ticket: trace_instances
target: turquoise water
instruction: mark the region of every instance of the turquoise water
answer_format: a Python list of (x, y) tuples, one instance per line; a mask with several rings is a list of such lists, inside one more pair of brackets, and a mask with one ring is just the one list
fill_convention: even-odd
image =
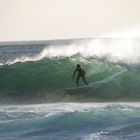
[(25, 140), (41, 140), (39, 139), (46, 140), (66, 140), (64, 139), (73, 140), (127, 140), (125, 139), (134, 140), (138, 140), (140, 137), (140, 103), (86, 103), (82, 104), (78, 103), (58, 103), (56, 104), (48, 104), (28, 105), (24, 105), (0, 106), (0, 138), (3, 140), (16, 140), (20, 139)]
[[(8, 102), (18, 103), (19, 102), (26, 102), (30, 103), (35, 102), (35, 103), (44, 102), (77, 101), (75, 102), (104, 101), (140, 101), (140, 95), (139, 93), (140, 89), (140, 73), (134, 69), (128, 68), (123, 65), (106, 62), (92, 58), (82, 58), (79, 56), (72, 56), (74, 57), (54, 58), (46, 58), (42, 60), (31, 62), (23, 62), (25, 63), (20, 62), (10, 65), (5, 65), (0, 68), (0, 78), (1, 76), (0, 85), (0, 92), (1, 90), (0, 96), (4, 98)], [(86, 78), (89, 84), (86, 88), (76, 89), (76, 79), (72, 80), (72, 76), (76, 63), (80, 63), (83, 68), (84, 66), (86, 73)], [(83, 80), (80, 80), (80, 86), (84, 86)], [(71, 90), (71, 88), (75, 88), (75, 89)]]

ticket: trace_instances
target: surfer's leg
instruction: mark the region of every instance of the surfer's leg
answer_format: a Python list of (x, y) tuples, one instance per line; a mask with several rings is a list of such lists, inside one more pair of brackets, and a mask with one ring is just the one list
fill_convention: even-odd
[(78, 73), (77, 80), (77, 87), (78, 87), (80, 76)]
[(85, 79), (83, 75), (82, 76), (83, 80), (86, 85), (88, 85), (88, 84)]

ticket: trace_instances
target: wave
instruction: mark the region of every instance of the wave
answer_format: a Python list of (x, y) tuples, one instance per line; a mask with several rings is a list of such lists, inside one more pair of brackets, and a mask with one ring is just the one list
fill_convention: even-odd
[[(9, 65), (5, 65), (0, 68), (0, 78), (1, 76), (0, 85), (0, 103), (31, 103), (54, 102), (73, 102), (71, 101), (81, 102), (116, 101), (140, 101), (140, 95), (139, 93), (140, 89), (139, 87), (140, 83), (140, 76), (139, 72), (134, 69), (130, 69), (118, 63), (111, 63), (107, 61), (95, 59), (96, 58), (87, 58), (78, 55), (70, 57), (63, 57), (45, 58), (38, 61), (22, 62)], [(82, 80), (80, 81), (80, 85), (83, 88), (76, 88), (76, 79), (72, 80), (72, 75), (74, 70), (77, 63), (81, 64), (81, 66), (85, 69), (86, 75), (86, 79), (90, 85), (85, 86)]]
[[(78, 102), (119, 101), (140, 101), (139, 87), (140, 83), (140, 75), (139, 71), (140, 65), (140, 54), (139, 39), (92, 39), (88, 40), (70, 41), (67, 43), (63, 41), (53, 43), (38, 45), (31, 45), (17, 46), (19, 45), (14, 46), (0, 47), (0, 103), (29, 103), (56, 102), (69, 102), (74, 101)], [(81, 79), (80, 83), (80, 88), (76, 88), (76, 78), (72, 81), (72, 75), (74, 70), (77, 63), (78, 63), (85, 69), (86, 75), (86, 80), (90, 83), (86, 87)]]

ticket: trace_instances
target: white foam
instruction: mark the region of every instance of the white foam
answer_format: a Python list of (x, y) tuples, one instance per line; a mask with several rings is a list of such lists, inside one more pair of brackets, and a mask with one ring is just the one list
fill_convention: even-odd
[(86, 136), (83, 137), (82, 140), (100, 140), (103, 134), (109, 134), (106, 132), (103, 131), (99, 132), (95, 132), (91, 133)]
[(138, 42), (133, 40), (134, 39), (127, 39), (109, 40), (97, 39), (95, 40), (87, 42), (89, 43), (81, 44), (73, 44), (75, 43), (65, 46), (51, 46), (48, 48), (44, 49), (40, 55), (43, 57), (61, 57), (63, 56), (70, 57), (74, 55), (79, 54), (84, 57), (96, 57), (101, 58), (105, 57), (109, 60), (115, 62), (120, 62), (135, 63), (139, 62), (140, 58), (140, 48)]
[(82, 55), (80, 56), (88, 58), (91, 57), (104, 58), (104, 57), (109, 61), (113, 62), (117, 62), (134, 63), (139, 63), (140, 59), (140, 49), (139, 45), (140, 41), (133, 39), (95, 39), (90, 41), (81, 43), (72, 42), (71, 44), (67, 45), (52, 45), (48, 47), (44, 48), (44, 50), (37, 55), (33, 57), (23, 56), (19, 57), (14, 60), (10, 60), (5, 63), (6, 64), (12, 64), (17, 62), (36, 61), (42, 59), (46, 57), (52, 58), (53, 57), (70, 57), (77, 54)]
[(111, 102), (113, 103), (109, 102), (111, 103), (55, 103), (45, 104), (29, 105), (12, 105), (8, 106), (10, 105), (1, 106), (0, 109), (1, 110), (4, 112), (8, 112), (6, 113), (13, 112), (18, 112), (16, 111), (25, 112), (30, 112), (35, 113), (46, 112), (48, 116), (48, 113), (51, 113), (51, 116), (53, 113), (60, 112), (58, 113), (63, 112), (69, 112), (82, 111), (94, 109), (102, 109), (108, 107), (113, 107), (120, 108), (120, 105), (123, 109), (126, 108), (136, 107), (140, 108), (140, 103), (138, 102), (126, 102), (128, 103), (122, 102), (123, 103)]
[(5, 64), (1, 63), (0, 62), (0, 66), (3, 66)]

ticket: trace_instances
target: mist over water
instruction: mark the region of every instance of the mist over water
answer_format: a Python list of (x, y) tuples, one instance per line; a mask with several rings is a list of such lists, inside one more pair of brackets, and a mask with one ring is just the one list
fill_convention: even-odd
[[(15, 52), (12, 52), (13, 50), (11, 49), (11, 53), (8, 51), (9, 54), (15, 53), (15, 57), (11, 59), (9, 58), (2, 63), (0, 64), (13, 64), (17, 62), (35, 61), (40, 60), (46, 57), (50, 58), (57, 57), (70, 57), (77, 54), (85, 58), (97, 58), (99, 59), (104, 58), (111, 62), (121, 62), (131, 64), (138, 64), (140, 59), (140, 49), (139, 45), (140, 43), (139, 39), (135, 39), (129, 38), (127, 39), (95, 39), (76, 41), (71, 41), (71, 43), (64, 42), (64, 44), (62, 40), (62, 42), (58, 44), (53, 42), (48, 45), (46, 44), (35, 46), (32, 45), (24, 46), (24, 48), (18, 46)], [(20, 53), (20, 55), (16, 55), (16, 53)], [(3, 52), (1, 52), (1, 55), (3, 55)], [(25, 51), (23, 53), (22, 49)], [(3, 47), (1, 50), (3, 51)]]

